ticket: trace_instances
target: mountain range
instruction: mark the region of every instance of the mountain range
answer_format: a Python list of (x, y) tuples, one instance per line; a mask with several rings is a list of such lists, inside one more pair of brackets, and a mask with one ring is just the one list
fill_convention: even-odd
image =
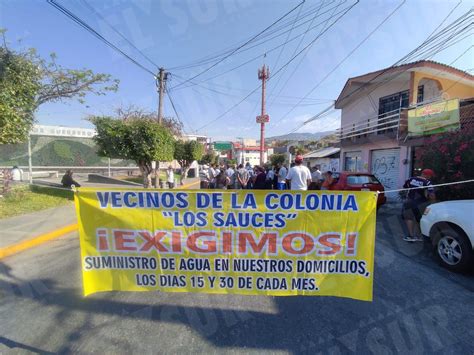
[(265, 140), (268, 142), (277, 141), (315, 141), (321, 139), (321, 138), (334, 133), (334, 131), (322, 131), (324, 132), (308, 133), (292, 133), (278, 136), (268, 137), (267, 136)]

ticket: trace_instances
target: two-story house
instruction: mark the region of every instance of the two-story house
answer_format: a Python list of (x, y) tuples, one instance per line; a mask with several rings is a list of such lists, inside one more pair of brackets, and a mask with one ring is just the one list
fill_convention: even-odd
[[(341, 150), (340, 159), (341, 170), (370, 172), (377, 176), (387, 189), (400, 188), (408, 177), (413, 173), (414, 159), (414, 152), (417, 146), (423, 145), (423, 137), (435, 133), (462, 128), (462, 119), (473, 121), (474, 89), (474, 76), (459, 69), (432, 61), (419, 61), (411, 63), (380, 70), (348, 79), (335, 104), (336, 109), (341, 109), (341, 127), (338, 132)], [(435, 128), (430, 131), (427, 127)]]

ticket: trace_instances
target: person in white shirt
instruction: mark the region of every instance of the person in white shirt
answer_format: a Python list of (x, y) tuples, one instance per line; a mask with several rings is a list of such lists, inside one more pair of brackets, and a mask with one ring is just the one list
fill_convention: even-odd
[(229, 177), (231, 179), (235, 172), (232, 166), (231, 165), (227, 165), (226, 173), (227, 177)]
[(203, 165), (200, 170), (199, 172), (200, 184), (200, 189), (208, 189), (209, 187), (210, 179), (209, 172), (209, 168), (207, 165)]
[(12, 181), (22, 181), (23, 179), (23, 170), (18, 168), (18, 166), (13, 166), (12, 170), (11, 171)]
[(322, 180), (322, 174), (320, 170), (318, 164), (314, 169), (311, 175), (312, 177), (312, 181), (318, 183)]
[(168, 188), (172, 189), (173, 187), (174, 189), (174, 172), (172, 166), (170, 165), (166, 171), (167, 179)]
[(307, 167), (303, 165), (303, 158), (301, 155), (297, 155), (295, 159), (295, 165), (289, 171), (286, 177), (286, 181), (290, 184), (290, 190), (307, 190), (311, 182), (311, 172)]
[(236, 173), (233, 165), (231, 165), (227, 164), (227, 168), (225, 171), (226, 176), (228, 177), (230, 181), (228, 184), (227, 188), (230, 189), (235, 189)]
[(313, 168), (312, 167), (311, 172), (312, 182), (309, 187), (309, 190), (319, 190), (320, 188), (321, 181), (322, 177), (322, 174), (319, 169), (319, 166), (317, 166)]
[(252, 167), (248, 161), (245, 166), (246, 171), (247, 169), (248, 175), (248, 180), (247, 187), (248, 189), (252, 189), (253, 185), (254, 175), (254, 171)]
[(273, 184), (273, 180), (275, 175), (274, 169), (270, 167), (270, 168), (267, 169), (266, 174), (266, 188), (268, 189), (272, 189), (274, 188)]
[(278, 190), (286, 190), (286, 184), (287, 168), (283, 165), (279, 164), (278, 177), (278, 187), (277, 185)]

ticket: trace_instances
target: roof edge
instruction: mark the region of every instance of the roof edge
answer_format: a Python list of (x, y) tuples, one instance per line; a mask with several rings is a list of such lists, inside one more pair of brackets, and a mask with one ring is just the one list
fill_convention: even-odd
[(336, 99), (334, 107), (337, 109), (342, 109), (342, 106), (340, 104), (343, 98), (341, 96), (346, 89), (351, 86), (351, 83), (357, 80), (363, 79), (364, 77), (373, 76), (377, 77), (382, 74), (397, 71), (405, 71), (415, 67), (429, 67), (438, 69), (449, 72), (456, 75), (460, 75), (466, 77), (474, 82), (474, 76), (467, 72), (451, 66), (449, 65), (429, 60), (422, 60), (395, 66), (389, 67), (371, 72), (357, 76), (349, 78), (346, 82), (337, 99)]

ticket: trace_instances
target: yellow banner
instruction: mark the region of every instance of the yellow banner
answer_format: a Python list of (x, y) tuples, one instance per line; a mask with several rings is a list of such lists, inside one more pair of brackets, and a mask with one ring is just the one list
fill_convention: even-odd
[(459, 99), (453, 99), (449, 100), (428, 104), (412, 109), (408, 110), (408, 131), (410, 135), (428, 135), (445, 132), (459, 128), (460, 121), (459, 110)]
[(196, 190), (95, 189), (81, 188), (74, 194), (79, 226), (84, 294), (113, 290), (134, 291), (199, 292), (207, 293), (286, 296), (290, 295), (335, 296), (372, 301), (374, 259), (376, 192), (330, 191)]

